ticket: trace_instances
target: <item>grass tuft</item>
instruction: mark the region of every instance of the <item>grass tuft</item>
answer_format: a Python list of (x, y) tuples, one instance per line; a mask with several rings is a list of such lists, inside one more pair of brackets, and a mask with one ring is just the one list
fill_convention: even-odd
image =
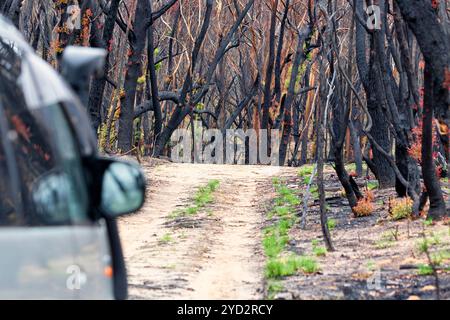
[(172, 236), (168, 233), (164, 234), (166, 235), (163, 235), (159, 241), (162, 244), (167, 244), (173, 241), (173, 240)]
[(325, 256), (327, 252), (327, 249), (324, 247), (315, 247), (313, 248), (313, 252), (316, 256), (320, 257), (321, 256)]
[(313, 165), (305, 165), (301, 167), (300, 168), (298, 172), (299, 177), (303, 178), (308, 177), (308, 182), (309, 180), (309, 175), (310, 177), (313, 171)]
[(267, 286), (268, 295), (268, 299), (270, 300), (274, 299), (277, 293), (281, 292), (284, 288), (281, 282), (276, 280), (269, 280)]
[(420, 266), (419, 264), (418, 275), (424, 276), (431, 275), (433, 274), (433, 269), (430, 265), (426, 264), (421, 264)]
[(294, 275), (299, 271), (309, 274), (316, 273), (319, 269), (317, 263), (313, 258), (302, 256), (297, 256), (293, 255), (286, 258), (271, 259), (267, 262), (265, 273), (267, 278), (277, 278)]
[(331, 231), (335, 229), (337, 225), (337, 221), (335, 219), (331, 218), (327, 220), (327, 224), (329, 231)]
[[(183, 216), (190, 216), (198, 214), (203, 208), (214, 201), (213, 193), (216, 191), (220, 184), (220, 180), (210, 180), (207, 185), (199, 188), (195, 194), (193, 198), (194, 204), (184, 209), (178, 209), (170, 214), (168, 217), (174, 219)], [(212, 212), (209, 212), (208, 215), (212, 215)]]

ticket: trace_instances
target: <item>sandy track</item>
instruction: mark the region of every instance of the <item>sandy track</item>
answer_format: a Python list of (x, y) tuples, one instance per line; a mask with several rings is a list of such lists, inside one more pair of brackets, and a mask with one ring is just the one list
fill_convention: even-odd
[[(260, 247), (260, 228), (264, 217), (258, 206), (269, 196), (259, 191), (258, 186), (269, 184), (271, 177), (279, 173), (279, 168), (264, 166), (239, 166), (180, 164), (168, 163), (155, 167), (143, 166), (149, 180), (148, 197), (145, 205), (139, 213), (121, 219), (119, 225), (129, 277), (129, 294), (131, 299), (255, 299), (262, 298), (263, 259)], [(188, 206), (196, 189), (214, 179), (219, 179), (220, 187), (215, 193), (215, 202), (201, 213), (180, 225), (168, 217), (174, 210)]]

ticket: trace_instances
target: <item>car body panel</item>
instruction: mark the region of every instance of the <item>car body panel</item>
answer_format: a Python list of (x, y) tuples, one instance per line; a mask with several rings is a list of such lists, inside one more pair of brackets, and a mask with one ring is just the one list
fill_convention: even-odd
[(76, 263), (74, 254), (73, 237), (73, 227), (6, 227), (0, 229), (0, 299), (72, 299), (76, 297), (75, 292), (66, 286), (69, 279), (68, 268)]
[[(75, 293), (77, 299), (113, 299), (112, 263), (105, 221), (101, 220), (91, 226), (73, 226), (72, 230), (74, 238), (75, 256), (76, 264), (82, 272), (86, 275), (85, 281)], [(75, 272), (78, 269), (74, 268)]]

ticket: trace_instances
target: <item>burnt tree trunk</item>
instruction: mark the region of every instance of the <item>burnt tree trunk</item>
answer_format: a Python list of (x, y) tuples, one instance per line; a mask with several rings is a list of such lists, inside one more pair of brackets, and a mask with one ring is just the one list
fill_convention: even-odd
[[(371, 40), (371, 52), (369, 62), (367, 62), (366, 51), (366, 31), (360, 20), (357, 20), (356, 27), (356, 34), (355, 39), (357, 68), (366, 94), (367, 103), (367, 107), (373, 122), (371, 133), (374, 138), (377, 142), (384, 150), (388, 151), (390, 147), (390, 143), (387, 122), (385, 118), (379, 102), (379, 95), (375, 91), (377, 78), (376, 65), (375, 67), (376, 59), (374, 51), (374, 39), (372, 35)], [(370, 167), (373, 163), (374, 170), (372, 170), (379, 182), (380, 188), (387, 188), (395, 185), (395, 174), (389, 163), (382, 154), (373, 148), (373, 159), (368, 158), (371, 162)], [(363, 17), (363, 1), (359, 0), (354, 1), (355, 14)]]
[(284, 165), (288, 148), (289, 137), (291, 133), (292, 123), (292, 105), (294, 100), (295, 94), (295, 88), (297, 77), (300, 67), (305, 61), (306, 56), (305, 55), (303, 48), (305, 41), (311, 37), (312, 28), (308, 26), (298, 34), (298, 42), (290, 79), (288, 91), (286, 96), (286, 100), (284, 105), (283, 130), (283, 134), (282, 141), (280, 145), (279, 154), (279, 165), (282, 166)]
[[(317, 137), (316, 147), (317, 167), (317, 183), (319, 195), (320, 213), (320, 219), (322, 232), (326, 246), (328, 251), (334, 251), (334, 247), (332, 243), (331, 236), (328, 228), (327, 213), (325, 194), (324, 177), (324, 153), (323, 149), (325, 144), (325, 131), (326, 123), (325, 125), (326, 112), (332, 92), (326, 93), (325, 88), (321, 87), (321, 99), (317, 111), (316, 137)], [(334, 79), (330, 84), (334, 86)], [(334, 89), (330, 88), (329, 90), (331, 91)]]
[[(381, 104), (381, 97), (382, 93), (379, 87), (379, 73), (377, 69), (376, 53), (373, 49), (373, 43), (372, 45), (369, 76), (369, 88), (366, 92), (367, 98), (367, 106), (373, 122), (373, 125), (370, 132), (375, 140), (386, 152), (390, 152), (391, 143), (387, 120)], [(393, 169), (384, 156), (376, 148), (372, 148), (373, 158), (373, 162), (376, 168), (375, 174), (378, 181), (380, 189), (387, 188), (395, 186), (396, 177)]]
[(276, 1), (272, 1), (271, 18), (270, 28), (269, 35), (269, 54), (267, 62), (267, 66), (265, 78), (264, 98), (264, 102), (262, 110), (262, 129), (268, 129), (269, 123), (269, 110), (271, 105), (272, 99), (271, 85), (272, 83), (273, 74), (275, 55), (275, 31), (277, 18), (277, 14), (278, 0), (274, 0)]
[(281, 21), (279, 37), (278, 41), (277, 52), (275, 62), (275, 66), (274, 95), (278, 103), (281, 98), (281, 76), (282, 70), (281, 59), (283, 50), (284, 38), (286, 23), (288, 16), (290, 4), (290, 0), (286, 0), (285, 7), (283, 17)]
[[(410, 185), (410, 189), (412, 188), (416, 194), (420, 194), (420, 176), (417, 161), (412, 158), (409, 154), (408, 149), (414, 141), (412, 141), (411, 131), (416, 125), (413, 113), (412, 105), (420, 106), (417, 86), (417, 80), (412, 74), (412, 68), (408, 45), (406, 41), (405, 28), (404, 22), (401, 18), (399, 10), (397, 5), (395, 5), (395, 29), (399, 45), (399, 57), (397, 57), (396, 62), (400, 77), (399, 84), (399, 93), (398, 102), (401, 125), (395, 127), (401, 130), (399, 135), (403, 137), (404, 141), (396, 144), (396, 163), (401, 173), (408, 181)], [(396, 185), (397, 194), (401, 197), (405, 197), (408, 193), (404, 185), (397, 178)]]
[[(155, 52), (154, 44), (153, 25), (151, 24), (148, 29), (148, 65), (148, 72), (150, 83), (150, 89), (151, 94), (154, 113), (154, 135), (155, 139), (160, 135), (162, 128), (162, 117), (161, 108), (159, 100), (159, 94), (157, 84), (158, 84), (155, 63), (154, 50)], [(153, 10), (152, 11), (151, 1), (149, 1), (149, 7), (150, 15), (152, 14)]]
[(120, 2), (120, 0), (112, 0), (110, 5), (108, 14), (106, 18), (102, 38), (103, 46), (108, 52), (105, 62), (104, 69), (104, 77), (92, 82), (88, 106), (89, 111), (92, 124), (95, 132), (97, 132), (101, 122), (101, 114), (100, 112), (104, 93), (106, 84), (106, 79), (110, 66), (109, 60), (109, 56), (112, 46), (112, 40), (116, 17), (118, 13)]
[(286, 96), (285, 94), (282, 98), (281, 105), (284, 106), (283, 125), (281, 140), (281, 142), (279, 152), (279, 162), (280, 166), (284, 165), (288, 148), (289, 143), (289, 139), (292, 126), (291, 124), (292, 122), (291, 109), (289, 106), (286, 110), (285, 106), (286, 100)]
[(441, 188), (437, 177), (435, 164), (433, 156), (433, 110), (434, 86), (430, 67), (426, 64), (425, 71), (425, 85), (424, 104), (423, 117), (422, 140), (422, 174), (425, 186), (430, 202), (430, 208), (428, 213), (428, 217), (434, 219), (439, 219), (446, 215), (446, 209)]
[(360, 140), (360, 136), (351, 117), (350, 117), (348, 126), (349, 126), (350, 133), (351, 137), (351, 144), (353, 149), (354, 159), (356, 166), (356, 172), (358, 176), (362, 176), (363, 174), (363, 167), (362, 163), (363, 159)]
[(439, 22), (437, 14), (429, 1), (411, 0), (396, 0), (396, 1), (404, 19), (414, 34), (422, 52), (426, 64), (425, 69), (425, 85), (423, 119), (422, 146), (422, 173), (425, 185), (430, 201), (430, 209), (428, 215), (432, 219), (440, 218), (446, 214), (446, 208), (439, 182), (435, 171), (436, 171), (433, 155), (433, 114), (444, 122), (449, 126), (449, 91), (448, 84), (445, 84), (446, 76), (448, 77), (449, 69), (449, 48), (448, 39), (442, 27)]
[(448, 78), (450, 58), (449, 49), (449, 41), (444, 30), (439, 22), (437, 14), (431, 5), (431, 1), (415, 0), (396, 0), (404, 19), (414, 34), (419, 45), (425, 61), (428, 64), (430, 72), (430, 79), (433, 83), (433, 107), (435, 116), (444, 121), (450, 126), (449, 119), (449, 87), (445, 83), (446, 75)]
[(137, 4), (133, 28), (135, 36), (134, 41), (130, 45), (130, 55), (127, 66), (124, 87), (125, 97), (124, 102), (121, 106), (121, 110), (119, 118), (118, 147), (121, 152), (127, 152), (131, 150), (133, 138), (133, 128), (134, 110), (137, 82), (140, 75), (142, 67), (142, 55), (144, 51), (146, 42), (147, 22), (147, 17), (149, 17), (149, 8), (146, 1), (138, 1)]
[[(355, 207), (358, 201), (362, 196), (356, 183), (345, 168), (343, 152), (344, 150), (344, 144), (350, 119), (350, 114), (352, 109), (351, 102), (352, 92), (350, 88), (351, 83), (347, 83), (347, 101), (345, 102), (343, 87), (338, 80), (333, 93), (333, 98), (328, 99), (332, 109), (333, 120), (330, 129), (332, 138), (331, 151), (335, 165), (334, 169), (344, 189), (351, 208)], [(340, 64), (339, 52), (337, 47), (336, 30), (338, 28), (336, 20), (332, 18), (332, 27), (329, 41), (335, 54), (330, 56), (330, 72), (336, 73), (334, 60), (337, 59), (337, 65), (342, 76), (348, 79), (348, 74), (352, 74), (353, 49), (350, 47), (348, 55), (348, 65), (346, 73)], [(350, 39), (350, 45), (353, 42), (353, 35)], [(334, 84), (335, 74), (332, 80)]]

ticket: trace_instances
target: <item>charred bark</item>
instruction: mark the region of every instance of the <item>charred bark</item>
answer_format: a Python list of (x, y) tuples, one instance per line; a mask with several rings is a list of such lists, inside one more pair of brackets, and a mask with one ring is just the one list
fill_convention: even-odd
[(425, 185), (430, 201), (430, 209), (428, 214), (430, 218), (438, 219), (447, 214), (445, 204), (440, 186), (436, 175), (436, 171), (433, 155), (433, 114), (449, 126), (449, 87), (445, 82), (449, 72), (449, 46), (448, 39), (438, 20), (438, 17), (430, 2), (417, 0), (396, 0), (396, 1), (404, 19), (414, 34), (419, 45), (425, 61), (425, 83), (422, 138), (422, 173)]
[(104, 77), (97, 79), (93, 82), (91, 87), (88, 108), (94, 130), (97, 132), (101, 122), (101, 109), (106, 83), (106, 79), (110, 66), (110, 47), (112, 44), (113, 33), (116, 19), (120, 4), (120, 0), (112, 0), (110, 4), (109, 11), (107, 16), (105, 22), (102, 38), (103, 48), (107, 49), (108, 53), (106, 59), (104, 67)]
[(124, 102), (121, 106), (121, 110), (119, 118), (118, 147), (121, 152), (127, 152), (131, 150), (133, 143), (133, 129), (134, 105), (136, 96), (137, 80), (141, 74), (142, 64), (142, 55), (145, 48), (147, 27), (145, 17), (149, 16), (149, 8), (146, 1), (138, 1), (137, 4), (133, 29), (136, 36), (136, 41), (132, 43), (130, 48), (131, 54), (128, 61), (128, 68), (126, 71), (124, 87), (125, 97)]
[(427, 65), (425, 68), (425, 90), (423, 115), (422, 142), (422, 172), (425, 188), (426, 188), (430, 203), (430, 208), (428, 212), (428, 217), (434, 219), (440, 219), (446, 215), (446, 208), (442, 192), (438, 178), (437, 178), (435, 162), (433, 156), (433, 122), (434, 84), (432, 78), (433, 78), (431, 68)]

